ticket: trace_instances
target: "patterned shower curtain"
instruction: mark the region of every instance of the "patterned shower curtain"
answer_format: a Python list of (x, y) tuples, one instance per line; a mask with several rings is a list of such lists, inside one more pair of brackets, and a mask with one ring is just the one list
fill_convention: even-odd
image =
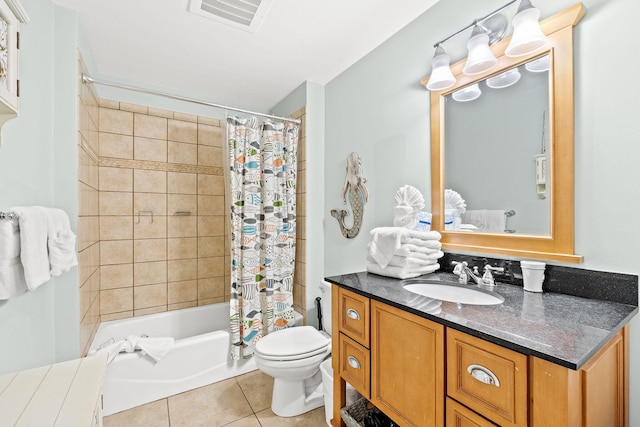
[(255, 118), (239, 118), (234, 116), (227, 118), (228, 163), (231, 209), (231, 243), (232, 251), (230, 309), (232, 344), (231, 356), (235, 360), (252, 357), (256, 342), (267, 333), (294, 325), (292, 290), (295, 260), (296, 230), (296, 188), (298, 127), (292, 124), (269, 121), (260, 122)]

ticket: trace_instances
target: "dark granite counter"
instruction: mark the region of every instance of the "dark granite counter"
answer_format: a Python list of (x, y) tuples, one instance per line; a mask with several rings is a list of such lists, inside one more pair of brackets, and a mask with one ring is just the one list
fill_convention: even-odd
[[(637, 301), (635, 305), (551, 292), (531, 293), (516, 285), (498, 283), (492, 288), (483, 287), (504, 297), (504, 303), (490, 306), (464, 305), (444, 301), (438, 306), (437, 301), (405, 290), (400, 280), (364, 272), (327, 277), (327, 281), (354, 292), (410, 312), (417, 315), (526, 355), (532, 355), (572, 369), (578, 369), (619, 331), (638, 311)], [(435, 273), (423, 277), (432, 280), (457, 283), (457, 277), (449, 273)]]

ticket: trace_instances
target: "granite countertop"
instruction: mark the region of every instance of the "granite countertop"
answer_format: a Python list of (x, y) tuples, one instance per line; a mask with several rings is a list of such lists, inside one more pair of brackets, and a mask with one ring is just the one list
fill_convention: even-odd
[[(550, 292), (534, 293), (524, 291), (521, 286), (497, 283), (495, 287), (480, 287), (501, 295), (505, 299), (502, 304), (486, 306), (476, 305), (464, 305), (443, 301), (438, 308), (433, 299), (404, 290), (401, 280), (363, 272), (328, 277), (324, 280), (351, 291), (393, 306), (526, 355), (532, 355), (558, 364), (571, 369), (577, 370), (621, 329), (638, 311), (639, 306)], [(457, 277), (449, 273), (436, 273), (423, 277), (427, 279), (457, 283)]]

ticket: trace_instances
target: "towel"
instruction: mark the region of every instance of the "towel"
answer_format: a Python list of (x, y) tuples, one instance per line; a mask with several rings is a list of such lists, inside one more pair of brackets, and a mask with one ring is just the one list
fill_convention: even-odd
[(33, 290), (51, 278), (50, 274), (47, 242), (48, 238), (48, 230), (49, 216), (45, 208), (39, 207), (15, 207), (10, 209), (18, 215), (18, 219), (20, 235), (20, 258), (24, 271), (24, 279), (28, 290)]
[(367, 271), (371, 273), (394, 278), (405, 279), (412, 278), (431, 273), (439, 269), (439, 264), (437, 263), (418, 268), (408, 268), (392, 266), (388, 266), (384, 268), (381, 267), (376, 263), (367, 262)]
[[(423, 259), (415, 257), (407, 257), (393, 256), (390, 261), (387, 267), (402, 267), (411, 269), (425, 267), (436, 263), (438, 258), (430, 259)], [(370, 263), (377, 263), (371, 256), (367, 256), (367, 262)]]
[(141, 350), (143, 355), (148, 356), (156, 362), (162, 359), (172, 348), (174, 341), (174, 337), (160, 337), (156, 338), (142, 337), (134, 335), (130, 335), (125, 339), (117, 341), (98, 350), (91, 351), (89, 355), (100, 353), (107, 353), (107, 364), (110, 364), (116, 357), (121, 352), (131, 353), (137, 350)]
[(383, 268), (388, 265), (389, 261), (396, 251), (400, 248), (402, 236), (407, 234), (408, 230), (404, 228), (394, 227), (379, 227), (371, 230), (372, 240), (369, 248), (369, 252), (372, 258)]
[(497, 232), (504, 233), (506, 226), (506, 218), (504, 210), (467, 210), (463, 215), (462, 219), (464, 223), (476, 226), (480, 232)]
[(432, 249), (410, 244), (402, 244), (400, 248), (396, 251), (395, 255), (397, 256), (406, 257), (411, 256), (419, 258), (428, 259), (436, 259), (440, 258), (444, 255), (440, 250), (440, 248)]
[(402, 239), (402, 246), (411, 245), (413, 247), (422, 248), (424, 249), (411, 249), (417, 251), (431, 250), (435, 249), (438, 250), (443, 246), (439, 240), (424, 240), (415, 238), (411, 238), (407, 236)]
[(47, 243), (48, 249), (48, 254), (51, 276), (58, 276), (65, 272), (69, 271), (72, 267), (77, 265), (77, 258), (75, 248), (76, 237), (70, 228), (70, 221), (66, 212), (60, 209), (49, 208), (45, 208), (49, 216), (48, 227), (48, 239)]
[(20, 253), (20, 237), (17, 220), (0, 220), (0, 300), (8, 299), (21, 294), (27, 290), (24, 275), (24, 271), (19, 257)]

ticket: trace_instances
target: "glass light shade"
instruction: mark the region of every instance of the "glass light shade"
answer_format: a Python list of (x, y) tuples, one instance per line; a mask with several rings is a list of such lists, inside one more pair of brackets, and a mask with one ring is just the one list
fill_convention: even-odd
[(432, 61), (432, 73), (426, 86), (429, 91), (436, 91), (446, 89), (454, 85), (456, 81), (456, 79), (452, 73), (450, 67), (450, 57), (446, 53), (442, 47), (438, 46)]
[(452, 97), (455, 101), (462, 102), (466, 102), (471, 101), (476, 99), (481, 96), (481, 92), (478, 83), (471, 85), (452, 93)]
[(508, 70), (500, 74), (490, 78), (486, 80), (487, 86), (493, 89), (499, 89), (508, 87), (513, 85), (519, 81), (521, 77), (521, 75), (517, 67)]
[(531, 7), (518, 12), (515, 16), (512, 21), (514, 29), (511, 40), (505, 52), (506, 56), (513, 57), (522, 56), (530, 53), (544, 46), (547, 42), (547, 37), (543, 34), (538, 22), (540, 15), (540, 11), (533, 7)]
[(474, 75), (482, 73), (491, 69), (497, 64), (498, 60), (493, 54), (489, 46), (489, 36), (485, 33), (481, 33), (472, 35), (467, 44), (468, 50), (468, 55), (467, 60), (463, 69), (463, 73), (467, 75)]
[(536, 73), (545, 72), (549, 70), (549, 54), (530, 62), (526, 63), (525, 67), (528, 71)]

